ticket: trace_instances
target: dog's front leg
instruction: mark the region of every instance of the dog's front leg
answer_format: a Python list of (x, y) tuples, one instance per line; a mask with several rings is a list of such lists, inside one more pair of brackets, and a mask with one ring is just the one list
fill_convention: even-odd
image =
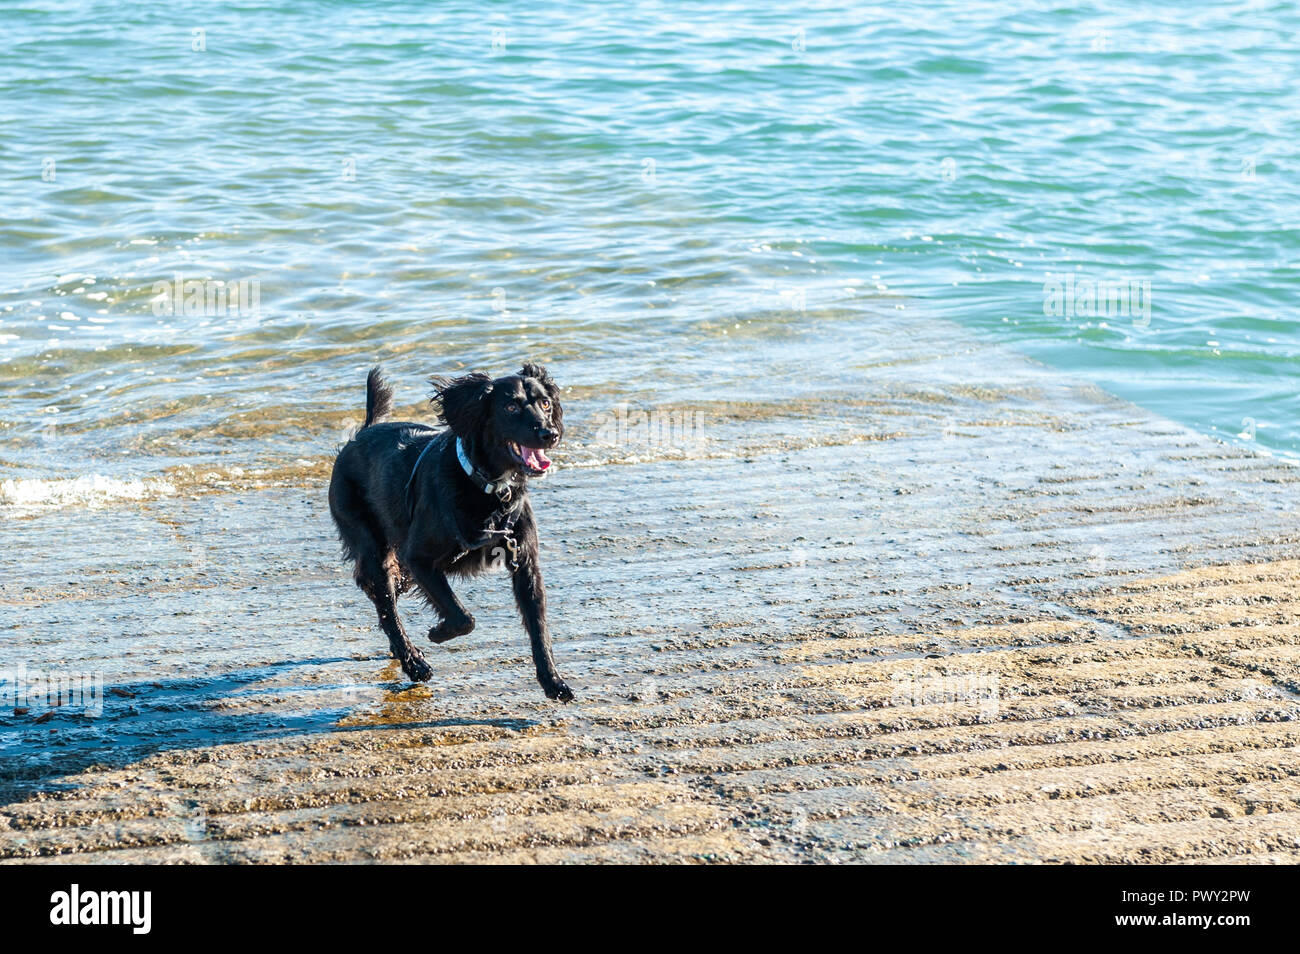
[(441, 617), (440, 623), (429, 630), (429, 638), (437, 644), (471, 632), (476, 622), (453, 591), (445, 574), (438, 566), (438, 562), (422, 555), (412, 555), (405, 558), (404, 563)]
[(534, 541), (530, 547), (527, 543), (521, 545), (518, 564), (512, 573), (512, 584), (517, 605), (529, 638), (538, 680), (548, 698), (566, 702), (572, 701), (574, 697), (572, 690), (559, 675), (553, 656), (551, 640), (546, 618), (546, 595), (536, 555), (536, 546)]

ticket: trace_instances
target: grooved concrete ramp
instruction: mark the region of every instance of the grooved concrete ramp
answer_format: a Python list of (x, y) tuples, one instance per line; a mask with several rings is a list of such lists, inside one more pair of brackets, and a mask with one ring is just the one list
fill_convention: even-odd
[[(714, 414), (728, 452), (564, 469), (537, 492), (559, 663), (580, 698), (569, 708), (547, 703), (531, 678), (526, 647), (501, 577), (459, 585), (479, 630), (430, 653), (438, 674), (428, 687), (402, 684), (366, 605), (338, 563), (320, 484), (113, 506), (92, 515), (64, 513), (11, 521), (1, 533), (10, 554), (53, 543), (79, 554), (80, 565), (41, 563), (0, 590), (8, 646), (28, 646), (27, 665), (101, 670), (107, 689), (103, 716), (0, 717), (0, 858), (100, 862), (1295, 862), (1300, 856), (1300, 627), (1295, 618), (1300, 549), (1293, 468), (1201, 437), (1021, 362), (1021, 385), (878, 383), (868, 403), (835, 394), (788, 409), (736, 406)], [(430, 612), (409, 596), (401, 605), (413, 635), (433, 624)]]

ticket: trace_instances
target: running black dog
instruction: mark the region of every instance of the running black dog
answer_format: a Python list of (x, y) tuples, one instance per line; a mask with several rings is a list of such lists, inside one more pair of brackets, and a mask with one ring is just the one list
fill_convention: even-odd
[(451, 589), (447, 574), (472, 575), (504, 562), (510, 570), (516, 602), (530, 640), (538, 680), (549, 698), (569, 702), (574, 694), (556, 670), (546, 618), (546, 599), (538, 561), (537, 529), (527, 490), (527, 479), (544, 475), (551, 463), (546, 453), (564, 434), (559, 390), (544, 367), (526, 363), (517, 374), (493, 379), (478, 372), (453, 379), (432, 378), (443, 431), (415, 423), (381, 423), (392, 409), (392, 392), (376, 367), (368, 375), (366, 416), (362, 428), (336, 457), (329, 492), (330, 509), (358, 585), (373, 601), (395, 657), (411, 680), (428, 681), (433, 671), (423, 653), (408, 638), (396, 609), (396, 598), (414, 582), (442, 619), (428, 634), (436, 644), (469, 633), (476, 623)]

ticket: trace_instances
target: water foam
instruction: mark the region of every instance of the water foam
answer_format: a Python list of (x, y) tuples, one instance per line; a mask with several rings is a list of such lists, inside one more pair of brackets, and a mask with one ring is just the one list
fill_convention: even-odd
[(0, 480), (0, 505), (29, 508), (40, 508), (70, 505), (94, 505), (116, 500), (140, 500), (168, 495), (175, 492), (175, 487), (169, 482), (160, 478), (120, 479), (98, 474), (92, 474), (73, 478), (21, 478)]

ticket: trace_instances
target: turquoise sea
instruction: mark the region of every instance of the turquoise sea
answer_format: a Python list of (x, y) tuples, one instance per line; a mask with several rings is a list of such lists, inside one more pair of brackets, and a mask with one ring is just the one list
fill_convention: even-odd
[(38, 500), (72, 480), (90, 497), (186, 470), (300, 467), (313, 475), (359, 414), (364, 368), (382, 359), (411, 405), (424, 375), (470, 367), (507, 370), (527, 354), (548, 362), (588, 409), (628, 404), (688, 406), (726, 389), (798, 397), (801, 366), (852, 369), (888, 361), (925, 326), (950, 321), (1206, 433), (1291, 458), (1300, 450), (1300, 406), (1294, 388), (1300, 336), (1295, 308), (1300, 240), (1300, 60), (1294, 4), (1063, 3), (789, 4), (647, 3), (114, 2), (16, 0), (0, 10), (0, 503)]

